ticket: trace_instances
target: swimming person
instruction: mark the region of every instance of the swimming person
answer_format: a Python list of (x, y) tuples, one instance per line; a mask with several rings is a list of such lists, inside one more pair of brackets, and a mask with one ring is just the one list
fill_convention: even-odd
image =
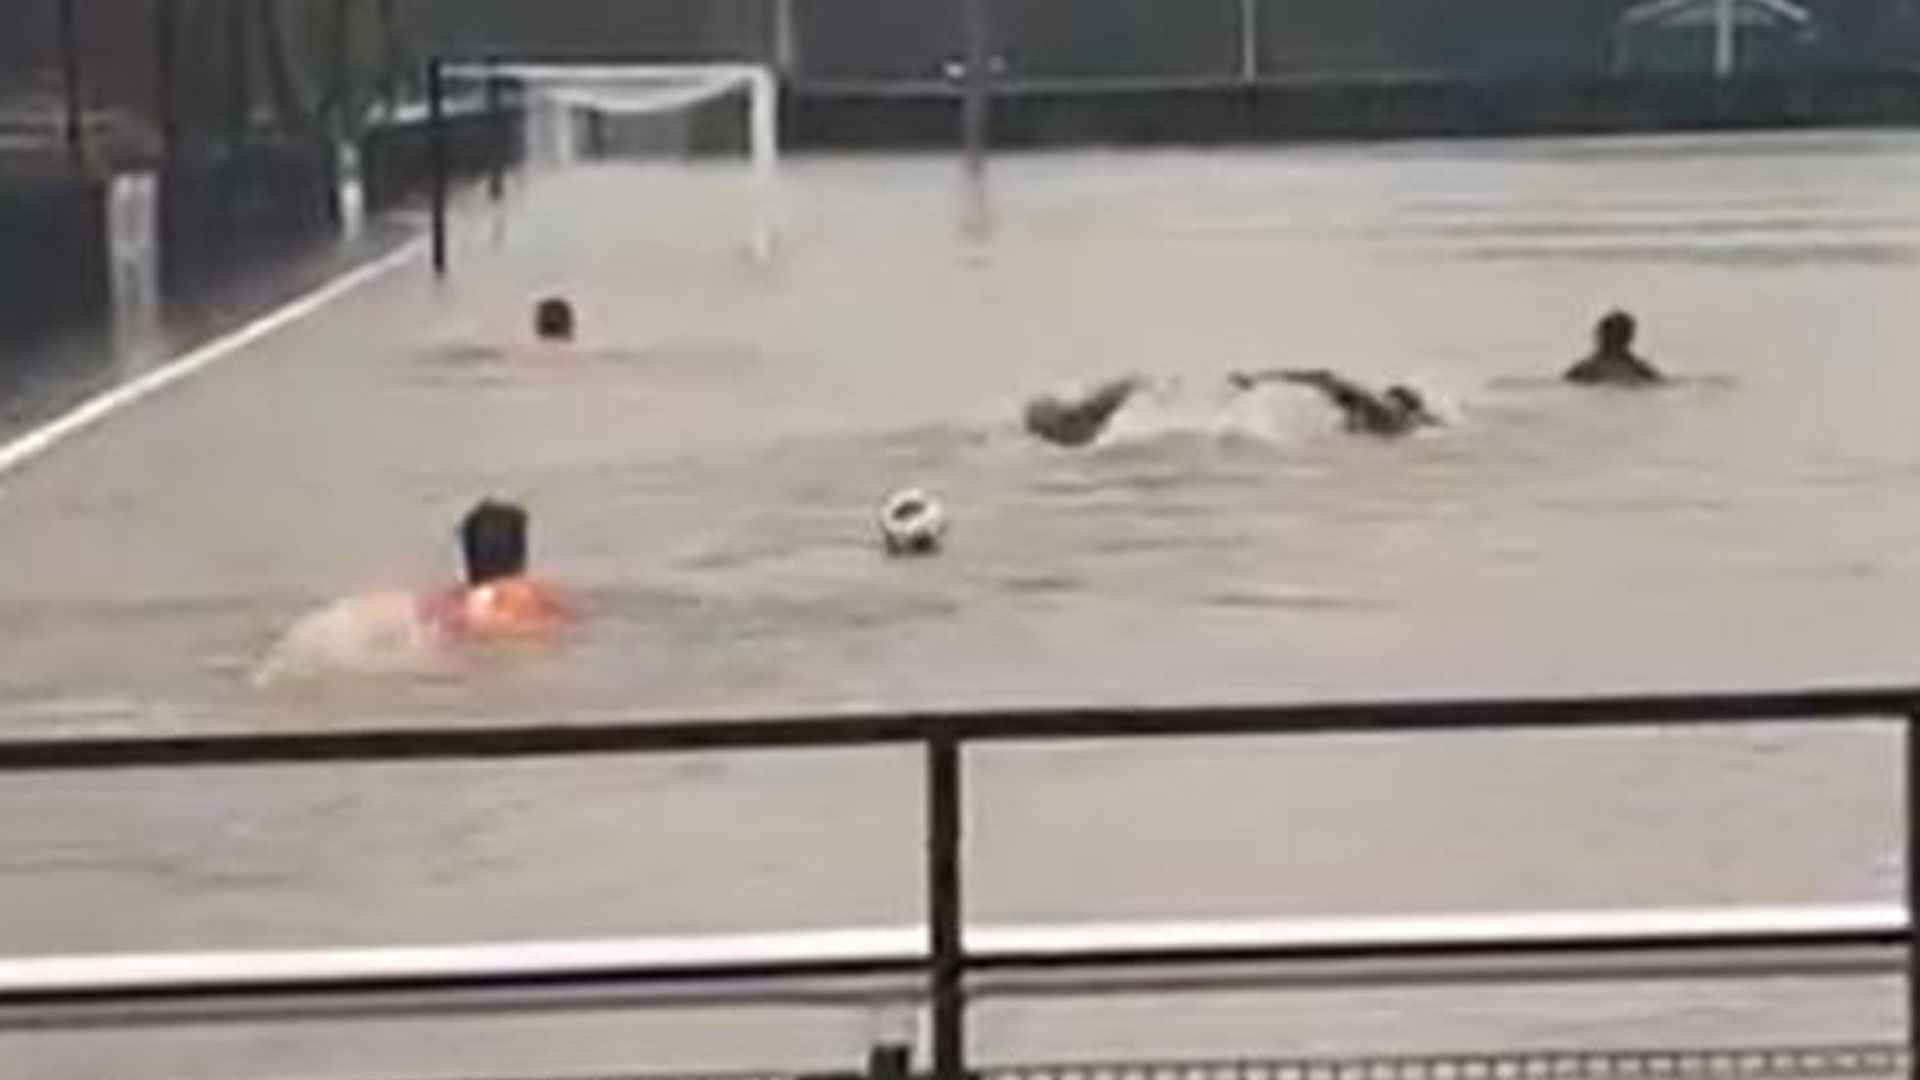
[(1410, 434), (1422, 428), (1443, 425), (1444, 421), (1431, 410), (1423, 395), (1408, 385), (1398, 384), (1376, 391), (1329, 371), (1284, 369), (1251, 373), (1234, 373), (1228, 380), (1237, 390), (1249, 390), (1268, 382), (1285, 382), (1310, 388), (1322, 394), (1341, 412), (1344, 429), (1350, 433), (1381, 437), (1396, 437)]
[(569, 607), (554, 587), (529, 573), (528, 513), (516, 504), (486, 499), (465, 515), (458, 531), (467, 581), (423, 600), (422, 615), (443, 637), (454, 638), (538, 637), (552, 634), (570, 619)]
[(555, 296), (541, 299), (536, 305), (534, 313), (534, 329), (536, 338), (543, 342), (553, 344), (569, 344), (573, 342), (576, 332), (576, 314), (569, 300)]
[(411, 673), (439, 669), (465, 644), (489, 641), (549, 639), (573, 622), (572, 608), (557, 588), (528, 572), (528, 514), (518, 505), (488, 499), (477, 505), (464, 517), (458, 530), (466, 580), (459, 584), (431, 591), (383, 590), (347, 597), (301, 619), (280, 639), (252, 675), (256, 686), (335, 673)]
[(1082, 397), (1064, 398), (1048, 395), (1030, 401), (1024, 412), (1024, 424), (1027, 431), (1036, 437), (1058, 446), (1073, 448), (1086, 446), (1100, 437), (1120, 410), (1146, 382), (1137, 376), (1107, 381)]
[(1667, 381), (1665, 376), (1646, 359), (1636, 354), (1632, 348), (1637, 331), (1637, 321), (1627, 312), (1616, 310), (1599, 319), (1594, 331), (1595, 351), (1564, 373), (1563, 380), (1576, 385), (1638, 387), (1659, 385)]

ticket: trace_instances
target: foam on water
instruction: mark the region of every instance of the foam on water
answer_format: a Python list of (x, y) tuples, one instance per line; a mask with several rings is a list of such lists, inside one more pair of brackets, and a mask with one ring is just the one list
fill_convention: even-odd
[(419, 675), (445, 670), (447, 659), (420, 616), (418, 599), (403, 590), (360, 595), (337, 601), (299, 620), (272, 648), (250, 676), (252, 683), (258, 687), (346, 675)]

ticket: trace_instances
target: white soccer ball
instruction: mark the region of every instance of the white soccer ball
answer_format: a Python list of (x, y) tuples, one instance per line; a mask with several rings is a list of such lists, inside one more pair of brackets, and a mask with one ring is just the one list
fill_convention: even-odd
[(880, 527), (887, 552), (892, 556), (935, 554), (942, 545), (948, 525), (944, 509), (936, 498), (919, 489), (905, 489), (889, 497), (880, 515)]

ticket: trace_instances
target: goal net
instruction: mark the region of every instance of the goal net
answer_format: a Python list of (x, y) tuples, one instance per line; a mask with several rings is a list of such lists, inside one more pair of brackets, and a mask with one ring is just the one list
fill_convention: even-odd
[[(681, 217), (692, 215), (708, 230), (727, 230), (744, 242), (755, 261), (771, 261), (778, 245), (777, 185), (779, 149), (777, 83), (769, 68), (737, 64), (564, 64), (489, 63), (447, 66), (449, 94), (480, 109), (513, 111), (520, 121), (525, 168), (536, 177), (574, 168), (618, 167), (622, 198), (630, 205), (674, 215), (676, 199), (687, 204)], [(700, 208), (694, 210), (689, 192), (699, 193)]]

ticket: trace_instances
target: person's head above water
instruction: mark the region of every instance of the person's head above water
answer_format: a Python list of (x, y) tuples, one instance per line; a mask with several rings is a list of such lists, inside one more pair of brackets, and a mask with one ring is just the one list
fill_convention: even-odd
[(1631, 351), (1637, 331), (1637, 323), (1633, 316), (1622, 310), (1613, 310), (1602, 317), (1596, 325), (1594, 333), (1596, 349), (1602, 354), (1620, 354)]
[(574, 340), (576, 328), (575, 312), (570, 302), (560, 297), (547, 297), (537, 303), (534, 315), (534, 327), (536, 335), (542, 341), (565, 343)]
[(470, 510), (461, 522), (459, 533), (468, 586), (481, 586), (502, 579), (520, 576), (526, 573), (528, 558), (528, 514), (522, 507), (488, 498)]
[(1114, 417), (1132, 396), (1145, 385), (1145, 379), (1130, 376), (1108, 381), (1081, 396), (1069, 398), (1046, 396), (1029, 401), (1024, 412), (1024, 425), (1029, 433), (1042, 440), (1063, 447), (1083, 447), (1096, 441), (1106, 429)]
[(1633, 316), (1617, 308), (1600, 318), (1594, 328), (1594, 349), (1590, 355), (1576, 364), (1563, 375), (1565, 381), (1576, 384), (1598, 386), (1651, 386), (1666, 383), (1666, 378), (1654, 365), (1634, 351), (1637, 323)]

